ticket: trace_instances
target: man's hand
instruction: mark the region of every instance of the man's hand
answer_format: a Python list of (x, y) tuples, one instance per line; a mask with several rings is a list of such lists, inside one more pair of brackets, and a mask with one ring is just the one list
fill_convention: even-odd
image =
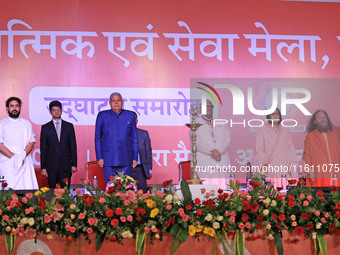
[(218, 163), (221, 159), (221, 155), (220, 152), (216, 149), (215, 149), (211, 151), (211, 155)]
[(138, 161), (134, 160), (133, 161), (132, 167), (135, 168), (137, 166), (137, 162)]
[(72, 170), (71, 168), (72, 173), (74, 173), (78, 171), (77, 167), (76, 166), (72, 166)]
[(103, 167), (104, 163), (104, 161), (105, 160), (101, 159), (97, 161), (98, 165), (101, 167)]
[(41, 175), (44, 176), (48, 177), (48, 173), (47, 173), (46, 169), (42, 169), (41, 171)]

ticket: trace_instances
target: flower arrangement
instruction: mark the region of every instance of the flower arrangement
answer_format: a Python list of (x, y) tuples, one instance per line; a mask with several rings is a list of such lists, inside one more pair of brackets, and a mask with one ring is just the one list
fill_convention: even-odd
[(69, 243), (83, 236), (91, 243), (90, 235), (94, 235), (98, 251), (105, 238), (121, 244), (127, 238), (136, 238), (136, 252), (143, 255), (148, 235), (151, 243), (162, 239), (164, 233), (169, 233), (174, 237), (170, 248), (173, 254), (189, 236), (199, 238), (203, 236), (220, 242), (230, 237), (235, 240), (235, 250), (237, 254), (243, 254), (245, 240), (252, 241), (261, 238), (267, 238), (274, 241), (277, 248), (278, 254), (283, 254), (282, 243), (282, 230), (289, 230), (293, 236), (289, 241), (296, 244), (303, 235), (315, 240), (317, 250), (325, 251), (324, 235), (328, 234), (333, 235), (339, 233), (340, 223), (340, 204), (337, 187), (332, 187), (332, 195), (326, 199), (320, 190), (314, 198), (310, 187), (305, 187), (302, 182), (291, 183), (296, 187), (290, 190), (286, 197), (278, 193), (273, 186), (269, 185), (258, 179), (254, 178), (250, 183), (251, 187), (249, 191), (239, 191), (240, 184), (236, 182), (231, 183), (234, 192), (228, 193), (220, 189), (216, 194), (212, 191), (201, 190), (204, 199), (192, 199), (188, 184), (182, 180), (181, 187), (184, 200), (180, 200), (175, 193), (158, 191), (153, 194), (145, 194), (133, 190), (133, 178), (121, 175), (112, 179), (106, 193), (94, 193), (92, 188), (89, 194), (82, 194), (82, 190), (76, 190), (77, 195), (71, 195), (67, 187), (53, 189), (53, 199), (47, 202), (46, 195), (49, 189), (42, 189), (34, 194), (29, 193), (20, 199), (13, 191), (0, 194), (0, 232), (6, 235), (7, 250), (11, 252), (17, 235), (35, 238), (40, 234), (46, 234), (48, 239), (53, 238), (51, 232), (57, 233), (64, 242)]
[(122, 191), (135, 190), (135, 180), (131, 177), (127, 175), (123, 175), (125, 174), (122, 172), (118, 172), (118, 176), (111, 176), (110, 179), (109, 183), (107, 185), (107, 190), (111, 188), (112, 191), (113, 189), (113, 192), (118, 191)]

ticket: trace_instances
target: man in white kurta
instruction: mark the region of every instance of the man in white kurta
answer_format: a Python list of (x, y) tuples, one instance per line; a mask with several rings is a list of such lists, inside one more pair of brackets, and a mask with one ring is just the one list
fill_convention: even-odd
[[(227, 184), (230, 173), (227, 169), (230, 165), (230, 160), (229, 155), (227, 150), (231, 143), (230, 132), (227, 125), (217, 125), (213, 126), (213, 104), (207, 99), (207, 114), (201, 116), (197, 119), (197, 123), (203, 124), (196, 131), (197, 139), (196, 137), (197, 151), (197, 166), (201, 167), (201, 172), (198, 173), (200, 178), (205, 180), (204, 184), (217, 184), (221, 188), (225, 188)], [(209, 166), (212, 171), (215, 166), (216, 172), (207, 171)], [(219, 169), (223, 170), (218, 172), (218, 168)]]
[(0, 121), (0, 175), (3, 176), (8, 184), (8, 188), (17, 190), (30, 189), (38, 189), (38, 185), (35, 172), (33, 161), (30, 153), (33, 148), (35, 141), (35, 135), (33, 131), (31, 123), (27, 120), (19, 117), (21, 106), (21, 100), (17, 98), (10, 98), (6, 103), (6, 108), (9, 114), (8, 117)]

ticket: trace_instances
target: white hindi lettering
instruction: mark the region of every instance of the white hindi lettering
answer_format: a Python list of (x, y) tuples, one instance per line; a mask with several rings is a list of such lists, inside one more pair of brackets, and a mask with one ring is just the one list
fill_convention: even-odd
[[(164, 115), (165, 109), (168, 116), (172, 115), (172, 109), (174, 109), (179, 116), (186, 115), (188, 115), (188, 105), (190, 105), (190, 99), (187, 99), (182, 91), (178, 91), (178, 94), (184, 98), (164, 99), (152, 99), (130, 98), (128, 101), (134, 102), (136, 104), (131, 106), (137, 114), (141, 115), (141, 112), (139, 110), (143, 111), (144, 115), (148, 115), (148, 109), (149, 109), (153, 112), (159, 111), (160, 115)], [(183, 106), (183, 110), (180, 112), (181, 105)], [(171, 109), (172, 104), (174, 104), (172, 108)]]
[[(278, 40), (282, 41), (278, 43), (276, 49), (277, 53), (286, 63), (288, 60), (282, 53), (283, 48), (286, 48), (286, 51), (291, 54), (295, 48), (298, 48), (299, 59), (301, 62), (305, 62), (305, 50), (304, 52), (305, 41), (309, 41), (310, 47), (310, 57), (312, 62), (316, 62), (316, 41), (321, 41), (321, 38), (319, 36), (309, 35), (273, 35), (269, 34), (267, 30), (263, 24), (259, 22), (255, 22), (255, 26), (262, 29), (266, 34), (243, 34), (246, 39), (250, 39), (251, 45), (248, 49), (250, 53), (254, 56), (261, 52), (265, 53), (267, 60), (271, 62), (272, 58), (272, 52), (271, 48), (272, 44), (272, 40)], [(323, 69), (325, 68), (329, 60), (328, 56), (324, 55), (322, 59), (324, 62)], [(257, 47), (258, 40), (265, 40), (265, 47)], [(294, 42), (289, 45), (287, 42), (282, 42), (283, 40), (292, 41), (297, 41), (298, 43)]]
[[(124, 67), (128, 67), (130, 63), (127, 59), (117, 53), (115, 50), (122, 51), (126, 51), (126, 38), (139, 38), (137, 37), (147, 38), (147, 40), (141, 39), (137, 39), (132, 42), (130, 48), (133, 53), (138, 56), (145, 56), (147, 55), (150, 60), (153, 60), (153, 42), (154, 38), (159, 38), (158, 33), (140, 33), (134, 32), (136, 33), (130, 32), (102, 32), (103, 36), (108, 38), (108, 49), (111, 53), (119, 58), (124, 61)], [(114, 38), (120, 38), (120, 42), (119, 47), (115, 48), (115, 42)], [(137, 51), (136, 47), (143, 44), (146, 48), (141, 51)], [(154, 27), (150, 24), (146, 27), (150, 30)]]
[[(66, 53), (70, 55), (76, 54), (79, 59), (82, 59), (83, 48), (89, 47), (89, 50), (87, 54), (88, 57), (93, 57), (95, 50), (94, 46), (90, 41), (83, 42), (83, 37), (96, 37), (98, 36), (96, 32), (90, 32), (76, 31), (72, 32), (68, 31), (31, 31), (32, 27), (23, 21), (16, 19), (11, 19), (7, 24), (8, 30), (4, 30), (0, 31), (0, 50), (1, 48), (1, 36), (3, 35), (8, 37), (8, 56), (13, 59), (14, 36), (27, 36), (29, 37), (34, 36), (34, 39), (25, 39), (20, 42), (20, 49), (23, 55), (27, 58), (29, 58), (26, 52), (26, 45), (32, 45), (33, 50), (39, 54), (43, 50), (50, 50), (50, 57), (56, 59), (56, 40), (57, 36), (62, 37), (76, 37), (76, 41), (72, 39), (66, 39), (62, 41), (61, 45), (61, 49)], [(13, 30), (14, 25), (21, 25), (29, 29), (31, 29), (27, 31), (23, 30)], [(41, 44), (41, 37), (49, 37), (51, 43), (47, 44)], [(75, 46), (73, 49), (69, 50), (66, 47), (71, 44)], [(0, 56), (1, 59), (1, 53)]]
[(172, 150), (172, 152), (176, 154), (175, 161), (177, 164), (182, 161), (186, 161), (190, 158), (189, 157), (191, 151), (187, 149), (183, 141), (179, 141), (179, 145), (178, 143), (177, 145), (180, 150)]
[(159, 165), (157, 166), (162, 166), (162, 165), (159, 161), (162, 154), (163, 156), (163, 166), (167, 166), (167, 154), (171, 153), (170, 152), (169, 150), (153, 150), (153, 155), (154, 153), (157, 155), (153, 156), (154, 161)]
[[(83, 59), (83, 51), (87, 50), (86, 56), (92, 58), (95, 52), (95, 47), (92, 42), (83, 39), (86, 37), (98, 37), (97, 32), (77, 31), (42, 31), (32, 30), (32, 27), (23, 21), (18, 19), (11, 19), (7, 24), (7, 30), (0, 30), (0, 51), (1, 49), (1, 40), (7, 36), (8, 44), (8, 57), (14, 58), (14, 43), (19, 40), (19, 46), (22, 53), (28, 59), (27, 46), (31, 46), (36, 53), (40, 54), (42, 50), (49, 50), (51, 58), (56, 59), (57, 55), (57, 39), (61, 40), (60, 47), (63, 52), (69, 55), (76, 55), (78, 59)], [(187, 52), (190, 60), (195, 61), (195, 44), (199, 43), (199, 48), (200, 52), (203, 56), (216, 59), (222, 61), (224, 56), (223, 47), (228, 47), (227, 53), (229, 61), (234, 61), (234, 41), (241, 38), (236, 34), (205, 34), (193, 33), (187, 24), (183, 21), (177, 21), (179, 27), (183, 27), (186, 31), (185, 33), (163, 33), (163, 37), (173, 39), (173, 43), (167, 46), (180, 62), (184, 59), (178, 51)], [(272, 62), (272, 45), (274, 40), (278, 41), (276, 45), (276, 51), (279, 57), (287, 63), (289, 58), (284, 54), (293, 54), (296, 50), (300, 61), (305, 63), (305, 45), (309, 47), (310, 60), (315, 63), (317, 62), (316, 55), (316, 42), (322, 39), (316, 35), (291, 35), (269, 34), (265, 26), (259, 22), (255, 22), (255, 27), (263, 30), (264, 34), (243, 34), (244, 38), (250, 40), (249, 52), (255, 57), (259, 53), (264, 53), (268, 61)], [(102, 32), (102, 35), (107, 38), (107, 47), (109, 52), (123, 61), (125, 67), (130, 66), (130, 61), (121, 54), (126, 51), (128, 42), (133, 55), (142, 57), (146, 56), (153, 61), (154, 57), (154, 39), (159, 37), (158, 33), (127, 32)], [(329, 57), (325, 54), (321, 59), (323, 61), (322, 70), (326, 67), (329, 62)], [(19, 26), (23, 26), (26, 29), (13, 30)], [(150, 23), (146, 28), (151, 31), (153, 27)], [(264, 46), (259, 46), (260, 41), (265, 41)], [(336, 38), (340, 41), (340, 35)]]
[[(73, 109), (74, 110), (79, 113), (83, 113), (82, 112), (86, 115), (90, 114), (94, 115), (101, 111), (101, 109), (107, 106), (110, 99), (106, 98), (67, 98), (47, 97), (43, 97), (46, 102), (57, 100), (61, 102), (63, 106), (63, 113), (68, 115), (68, 117), (74, 119), (77, 123), (78, 119), (72, 114)], [(72, 108), (72, 107), (72, 102), (74, 106), (74, 108)], [(90, 109), (87, 108), (90, 106)]]
[[(234, 61), (234, 40), (239, 38), (239, 36), (235, 34), (193, 34), (190, 29), (188, 25), (183, 21), (178, 21), (178, 25), (185, 28), (190, 33), (162, 33), (167, 38), (174, 38), (174, 45), (168, 45), (168, 47), (177, 58), (182, 62), (182, 58), (177, 53), (178, 50), (189, 52), (189, 59), (193, 61), (195, 60), (195, 54), (194, 50), (195, 46), (195, 39), (213, 39), (217, 41), (207, 40), (203, 41), (200, 45), (200, 50), (203, 55), (207, 57), (215, 57), (222, 62), (222, 39), (228, 39), (228, 54), (229, 60)], [(188, 46), (182, 46), (179, 39), (188, 39)], [(208, 53), (205, 48), (209, 46), (214, 47), (214, 50)]]

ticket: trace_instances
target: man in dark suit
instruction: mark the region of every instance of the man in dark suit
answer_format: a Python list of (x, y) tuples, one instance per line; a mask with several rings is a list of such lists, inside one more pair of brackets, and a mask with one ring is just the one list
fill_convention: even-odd
[(96, 119), (95, 136), (95, 143), (96, 155), (99, 165), (104, 168), (104, 175), (106, 183), (108, 182), (110, 177), (115, 175), (119, 172), (124, 172), (124, 174), (130, 175), (131, 167), (135, 168), (137, 166), (138, 148), (137, 131), (134, 112), (128, 110), (122, 109), (123, 105), (123, 101), (122, 97), (119, 93), (115, 92), (110, 95), (110, 103), (111, 110), (100, 111)]
[[(136, 168), (132, 169), (131, 176), (132, 177), (136, 180), (138, 180), (138, 190), (142, 190), (145, 194), (147, 190), (147, 179), (151, 179), (152, 175), (152, 151), (150, 139), (148, 132), (148, 131), (141, 129), (137, 128), (138, 144), (138, 159)], [(136, 113), (135, 112), (136, 124), (138, 123), (138, 117)]]
[(50, 114), (52, 115), (52, 120), (42, 126), (41, 131), (40, 143), (41, 159), (41, 174), (48, 177), (49, 188), (54, 188), (58, 182), (62, 188), (65, 186), (65, 182), (63, 181), (66, 177), (68, 180), (68, 186), (70, 186), (72, 173), (77, 172), (77, 150), (75, 132), (72, 124), (61, 119), (62, 111), (62, 104), (58, 101), (52, 101), (49, 105)]

